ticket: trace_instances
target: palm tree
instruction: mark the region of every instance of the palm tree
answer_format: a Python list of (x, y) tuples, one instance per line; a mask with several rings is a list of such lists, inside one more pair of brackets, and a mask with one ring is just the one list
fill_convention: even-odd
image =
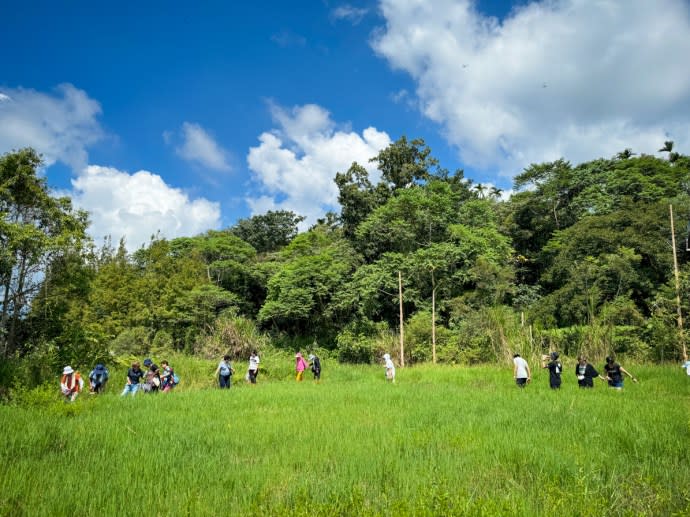
[(636, 154), (635, 152), (634, 154), (630, 148), (627, 148), (622, 151), (618, 153), (616, 155), (619, 160), (624, 160), (628, 159)]
[(667, 152), (671, 153), (673, 150), (674, 142), (672, 141), (665, 141), (664, 143), (664, 147), (658, 150), (658, 152)]
[(503, 189), (498, 188), (494, 186), (492, 186), (490, 190), (489, 196), (494, 199), (499, 199), (503, 191)]
[(477, 194), (480, 199), (484, 199), (485, 195), (486, 188), (483, 184), (479, 183), (478, 183), (474, 186), (474, 190), (478, 193)]

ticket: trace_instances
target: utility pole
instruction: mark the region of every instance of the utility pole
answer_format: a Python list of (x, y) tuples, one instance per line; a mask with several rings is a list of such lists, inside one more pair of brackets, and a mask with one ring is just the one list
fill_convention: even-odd
[(676, 294), (677, 314), (677, 318), (679, 333), (679, 338), (683, 360), (687, 362), (687, 352), (684, 337), (683, 324), (680, 295), (680, 285), (675, 238), (674, 222), (672, 205), (669, 205), (672, 243), (675, 284)]
[(400, 363), (401, 367), (405, 367), (404, 358), (404, 335), (403, 306), (402, 284), (401, 275), (401, 271), (398, 272), (399, 284), (399, 302), (400, 324)]

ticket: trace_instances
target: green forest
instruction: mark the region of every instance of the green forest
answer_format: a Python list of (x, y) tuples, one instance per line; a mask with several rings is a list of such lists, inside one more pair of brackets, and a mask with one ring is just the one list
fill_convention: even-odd
[(515, 351), (531, 356), (555, 349), (570, 357), (582, 352), (596, 359), (612, 353), (644, 362), (676, 361), (686, 354), (683, 333), (690, 291), (687, 236), (690, 217), (690, 157), (674, 151), (673, 142), (664, 142), (660, 157), (625, 151), (574, 165), (565, 159), (531, 165), (515, 175), (511, 196), (444, 168), (421, 139), (400, 138), (370, 160), (381, 173), (376, 183), (362, 164), (353, 163), (347, 171), (334, 171), (341, 211), (327, 214), (306, 231), (297, 231), (304, 218), (293, 211), (272, 211), (240, 220), (233, 226), (195, 236), (169, 239), (153, 234), (149, 244), (130, 254), (124, 241), (96, 245), (88, 235), (89, 214), (76, 209), (69, 198), (54, 195), (42, 174), (42, 157), (28, 147), (0, 156), (0, 397), (9, 397), (12, 385), (35, 386), (55, 378), (65, 364), (83, 365), (175, 351), (210, 358), (226, 353), (243, 360), (252, 348), (314, 351), (347, 363), (376, 363), (386, 351), (406, 366), (422, 362), (469, 364), (507, 361)]

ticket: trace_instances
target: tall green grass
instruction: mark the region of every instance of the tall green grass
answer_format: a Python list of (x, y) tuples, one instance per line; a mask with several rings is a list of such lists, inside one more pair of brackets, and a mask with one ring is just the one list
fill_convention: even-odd
[[(294, 382), (289, 357), (266, 359), (266, 370), (255, 387), (240, 381), (230, 391), (211, 388), (214, 362), (175, 358), (184, 383), (176, 393), (119, 398), (120, 385), (111, 385), (107, 394), (97, 397), (82, 396), (74, 405), (53, 401), (32, 406), (0, 407), (0, 460), (0, 515), (222, 515), (669, 515), (690, 513), (690, 396), (690, 380), (679, 367), (627, 366), (640, 380), (639, 384), (628, 383), (622, 392), (610, 390), (600, 381), (593, 390), (579, 390), (570, 367), (564, 374), (564, 387), (556, 393), (548, 389), (548, 373), (536, 371), (533, 383), (523, 390), (514, 387), (511, 368), (421, 366), (399, 370), (396, 385), (385, 382), (382, 367), (337, 365), (325, 359), (322, 383)], [(238, 380), (246, 365), (237, 364)]]

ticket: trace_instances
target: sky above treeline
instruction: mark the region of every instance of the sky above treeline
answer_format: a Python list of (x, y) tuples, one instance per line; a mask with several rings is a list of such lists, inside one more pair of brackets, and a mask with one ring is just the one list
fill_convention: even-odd
[(0, 9), (0, 154), (31, 145), (45, 157), (44, 173), (52, 189), (91, 213), (90, 233), (99, 244), (107, 234), (116, 242), (124, 236), (130, 251), (148, 242), (153, 233), (172, 238), (233, 226), (237, 220), (273, 210), (288, 210), (306, 216), (305, 229), (328, 211), (339, 211), (334, 175), (357, 161), (378, 179), (369, 159), (398, 137), (423, 138), (444, 167), (451, 171), (463, 169), (466, 178), (510, 192), (513, 177), (531, 163), (564, 158), (574, 163), (613, 155), (629, 147), (636, 153), (658, 154), (665, 140), (674, 140), (677, 151), (690, 153), (690, 0), (567, 0), (521, 1), (481, 0), (392, 0), (339, 2), (331, 0), (242, 2), (210, 1), (192, 3), (175, 1), (67, 2), (5, 2)]

